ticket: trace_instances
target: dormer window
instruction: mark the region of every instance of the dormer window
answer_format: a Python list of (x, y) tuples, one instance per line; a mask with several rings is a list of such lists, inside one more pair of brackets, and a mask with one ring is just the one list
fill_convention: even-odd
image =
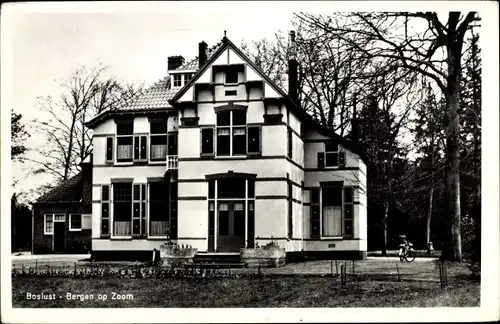
[(184, 85), (185, 85), (191, 80), (192, 76), (192, 74), (190, 73), (186, 74), (184, 74)]
[(182, 75), (180, 74), (174, 74), (173, 77), (173, 85), (176, 89), (177, 88), (182, 86)]

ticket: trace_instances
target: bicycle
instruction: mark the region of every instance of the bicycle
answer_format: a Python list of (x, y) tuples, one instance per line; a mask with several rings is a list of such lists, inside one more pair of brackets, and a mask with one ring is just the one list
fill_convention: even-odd
[(411, 262), (415, 259), (416, 255), (416, 252), (413, 247), (413, 244), (409, 242), (402, 244), (400, 244), (400, 248), (399, 253), (400, 261), (403, 262), (406, 260), (407, 262)]

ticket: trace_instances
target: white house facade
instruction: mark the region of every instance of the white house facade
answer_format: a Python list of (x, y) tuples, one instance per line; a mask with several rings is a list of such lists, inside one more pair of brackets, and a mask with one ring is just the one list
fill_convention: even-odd
[(220, 43), (209, 50), (204, 42), (199, 44), (198, 58), (187, 63), (179, 56), (169, 58), (169, 76), (154, 85), (128, 105), (101, 113), (87, 124), (93, 129), (92, 205), (92, 253), (98, 258), (112, 255), (118, 258), (159, 248), (167, 239), (196, 248), (199, 253), (223, 253), (238, 252), (241, 248), (261, 246), (273, 241), (285, 249), (291, 260), (305, 254), (328, 258), (365, 258), (367, 249), (366, 168), (362, 155), (353, 144), (321, 126), (302, 110), (296, 99), (296, 61), (292, 58), (289, 63), (289, 89), (288, 94), (275, 84), (225, 36)]

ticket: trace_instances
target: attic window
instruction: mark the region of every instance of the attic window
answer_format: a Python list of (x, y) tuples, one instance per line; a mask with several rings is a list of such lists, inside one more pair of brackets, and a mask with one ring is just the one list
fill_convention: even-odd
[(182, 85), (182, 75), (178, 74), (174, 74), (173, 79), (173, 86), (176, 87), (181, 87)]
[(227, 84), (231, 84), (238, 83), (238, 71), (233, 69), (231, 70), (226, 71), (225, 76), (225, 83)]
[(192, 76), (192, 74), (190, 73), (186, 74), (184, 74), (184, 85), (185, 85), (191, 80)]

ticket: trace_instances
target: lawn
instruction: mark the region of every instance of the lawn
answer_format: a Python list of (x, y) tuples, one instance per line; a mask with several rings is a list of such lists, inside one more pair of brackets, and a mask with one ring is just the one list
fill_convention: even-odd
[[(400, 282), (393, 280), (372, 280), (365, 275), (360, 281), (348, 281), (345, 290), (341, 289), (339, 278), (325, 277), (283, 276), (269, 274), (261, 278), (188, 279), (83, 279), (48, 277), (30, 277), (26, 276), (12, 277), (13, 293), (13, 307), (195, 307), (437, 307), (470, 307), (479, 306), (480, 283), (466, 279), (456, 280), (443, 290), (436, 281), (412, 280)], [(26, 294), (55, 294), (56, 300), (27, 300)], [(67, 293), (74, 294), (76, 300), (67, 300)], [(98, 299), (104, 295), (108, 296), (106, 300)], [(119, 295), (123, 299), (111, 299)]]

